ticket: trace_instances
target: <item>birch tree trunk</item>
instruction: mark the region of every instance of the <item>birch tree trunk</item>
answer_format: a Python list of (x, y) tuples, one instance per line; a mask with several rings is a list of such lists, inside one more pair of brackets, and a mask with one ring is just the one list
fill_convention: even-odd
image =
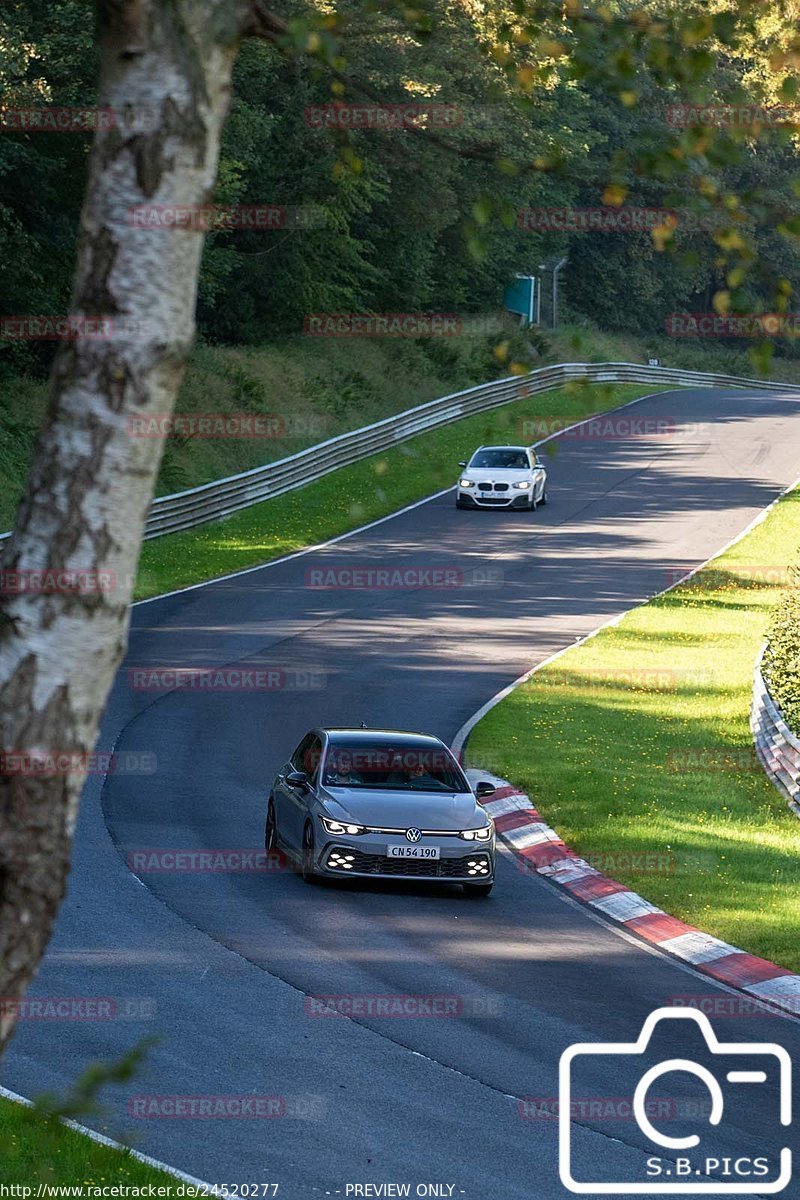
[[(42, 958), (65, 888), (84, 770), (81, 758), (93, 750), (106, 698), (126, 645), (129, 605), (143, 527), (161, 457), (162, 439), (129, 437), (129, 418), (171, 412), (192, 339), (202, 231), (134, 228), (128, 210), (139, 205), (209, 203), (216, 177), (221, 131), (229, 100), (231, 69), (249, 10), (240, 0), (101, 0), (98, 16), (103, 60), (99, 104), (115, 113), (114, 125), (95, 134), (71, 313), (115, 323), (109, 337), (76, 339), (61, 346), (52, 375), (48, 410), (13, 534), (1, 564), (5, 574), (0, 597), (0, 853), (0, 999), (20, 999)], [(99, 573), (100, 587), (74, 595), (62, 582), (47, 581), (48, 593), (12, 591), (37, 584), (27, 573), (45, 569)], [(78, 766), (48, 775), (27, 773), (19, 758), (33, 750), (78, 756)], [(0, 1054), (16, 1020), (6, 1004), (0, 1023)]]

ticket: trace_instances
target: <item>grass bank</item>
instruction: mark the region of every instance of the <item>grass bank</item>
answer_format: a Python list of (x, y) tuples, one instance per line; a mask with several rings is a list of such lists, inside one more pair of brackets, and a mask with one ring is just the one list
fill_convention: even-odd
[[(191, 356), (176, 405), (177, 414), (268, 414), (268, 436), (222, 440), (176, 435), (167, 439), (155, 495), (179, 491), (278, 459), (338, 434), (365, 425), (444, 394), (508, 375), (508, 362), (494, 353), (498, 338), (484, 335), (445, 339), (312, 339), (300, 336), (257, 347), (197, 345)], [(47, 389), (45, 382), (0, 374), (0, 530), (9, 530), (45, 409)], [(510, 326), (508, 354), (526, 347)]]
[(475, 728), (467, 747), (468, 762), (494, 770), (528, 793), (543, 816), (573, 849), (668, 912), (743, 949), (800, 972), (800, 823), (765, 775), (753, 751), (748, 719), (754, 665), (789, 562), (796, 558), (800, 489), (788, 494), (755, 529), (686, 584), (628, 613), (624, 619), (542, 669), (488, 714)]

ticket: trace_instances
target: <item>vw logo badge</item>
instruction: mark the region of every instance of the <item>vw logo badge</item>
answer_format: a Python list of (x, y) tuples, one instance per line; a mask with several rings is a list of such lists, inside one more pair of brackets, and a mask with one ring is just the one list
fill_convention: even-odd
[(406, 837), (409, 842), (415, 843), (419, 841), (421, 837), (421, 830), (417, 828), (411, 828), (406, 831)]

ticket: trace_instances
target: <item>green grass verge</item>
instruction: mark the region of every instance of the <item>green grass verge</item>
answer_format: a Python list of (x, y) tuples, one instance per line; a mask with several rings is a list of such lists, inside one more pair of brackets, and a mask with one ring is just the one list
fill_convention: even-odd
[[(337, 535), (381, 517), (455, 483), (459, 462), (483, 442), (522, 439), (522, 422), (527, 419), (573, 421), (655, 390), (638, 385), (611, 386), (574, 383), (560, 390), (520, 400), (493, 411), (477, 415), (414, 438), (393, 449), (337, 471), (309, 485), (247, 509), (226, 520), (183, 533), (170, 535), (144, 542), (135, 593), (136, 598), (144, 598), (261, 563)], [(557, 442), (545, 448), (557, 454)]]
[[(169, 1189), (160, 1193), (163, 1197), (176, 1196), (180, 1180), (141, 1162), (126, 1151), (101, 1145), (56, 1120), (47, 1119), (40, 1113), (16, 1102), (0, 1098), (0, 1183), (32, 1186), (34, 1195), (39, 1183), (88, 1187), (121, 1184), (136, 1186), (155, 1185)], [(186, 1184), (185, 1194), (191, 1194), (192, 1189)]]
[[(773, 608), (781, 595), (780, 574), (796, 554), (800, 488), (786, 496), (760, 525), (690, 582), (632, 611), (616, 626), (607, 629), (544, 668), (492, 710), (477, 726), (468, 742), (468, 761), (499, 773), (529, 794), (542, 814), (573, 849), (666, 911), (741, 948), (800, 972), (800, 824), (762, 770), (753, 750), (748, 721), (754, 664)], [(657, 873), (642, 859), (625, 867), (625, 855), (671, 855), (675, 873)]]

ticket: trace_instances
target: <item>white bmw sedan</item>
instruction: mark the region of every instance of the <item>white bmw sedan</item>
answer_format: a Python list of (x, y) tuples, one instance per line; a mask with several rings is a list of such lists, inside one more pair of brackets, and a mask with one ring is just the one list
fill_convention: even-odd
[(464, 469), (457, 486), (456, 507), (461, 508), (505, 508), (535, 510), (538, 504), (547, 504), (547, 472), (533, 449), (522, 446), (481, 446), (473, 455), (468, 463), (462, 462), (458, 465)]

